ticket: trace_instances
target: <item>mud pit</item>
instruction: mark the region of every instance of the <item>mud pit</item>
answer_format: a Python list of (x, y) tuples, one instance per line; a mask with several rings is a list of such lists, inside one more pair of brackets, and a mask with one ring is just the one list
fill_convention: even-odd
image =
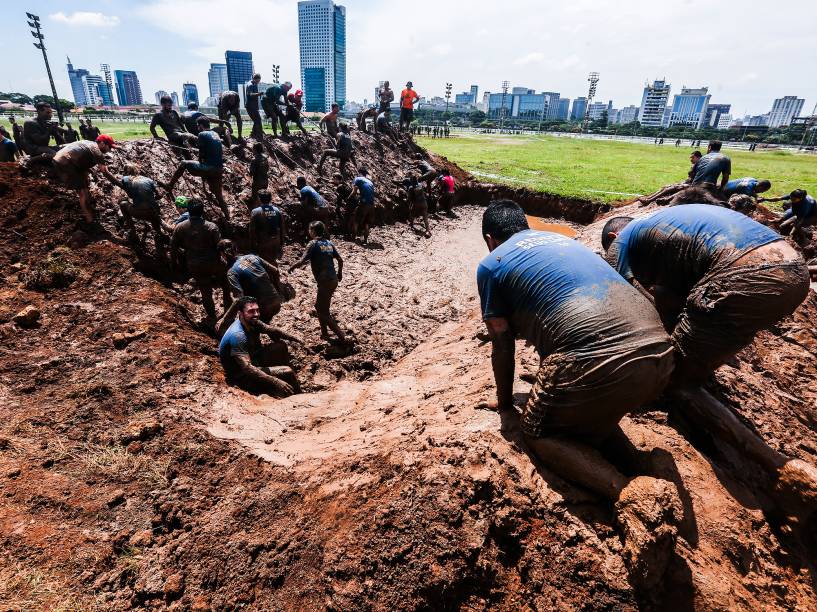
[[(360, 350), (339, 357), (320, 341), (311, 308), (314, 290), (307, 271), (294, 276), (298, 295), (275, 320), (310, 340), (294, 357), (306, 393), (279, 402), (224, 387), (213, 340), (198, 328), (201, 310), (191, 290), (140, 273), (146, 266), (130, 249), (111, 240), (86, 241), (74, 234), (75, 197), (4, 165), (0, 181), (8, 186), (0, 217), (3, 276), (0, 293), (0, 599), (10, 608), (122, 609), (141, 606), (210, 609), (801, 609), (815, 609), (815, 525), (790, 525), (773, 508), (756, 471), (733, 451), (685, 425), (679, 407), (661, 401), (624, 420), (622, 427), (639, 453), (628, 473), (656, 475), (676, 483), (681, 494), (683, 518), (676, 554), (659, 589), (642, 593), (631, 586), (623, 559), (622, 537), (609, 505), (542, 468), (525, 452), (517, 419), (475, 408), (493, 389), (488, 347), (476, 336), (481, 329), (474, 285), (474, 264), (485, 253), (478, 227), (481, 186), (464, 188), (458, 219), (435, 221), (428, 241), (399, 224), (375, 228), (372, 239), (384, 249), (338, 241), (348, 265), (334, 304), (341, 324), (352, 329)], [(812, 294), (798, 312), (719, 370), (710, 389), (773, 447), (800, 459), (817, 462), (816, 301)], [(70, 242), (63, 259), (80, 272), (73, 284), (43, 292), (25, 288), (24, 281), (45, 255)], [(28, 303), (43, 311), (39, 327), (21, 328), (10, 319)], [(388, 163), (406, 165), (405, 153), (392, 148), (383, 153)], [(534, 355), (523, 351), (519, 374), (535, 371)], [(598, 228), (571, 223), (591, 243)], [(529, 211), (537, 215), (558, 213), (549, 201)], [(287, 246), (284, 261), (295, 261), (302, 246)], [(240, 216), (239, 199), (227, 198)]]

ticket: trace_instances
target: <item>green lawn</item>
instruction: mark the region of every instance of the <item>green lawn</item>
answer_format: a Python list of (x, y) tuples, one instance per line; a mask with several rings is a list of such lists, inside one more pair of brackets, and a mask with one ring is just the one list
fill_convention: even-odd
[[(563, 195), (605, 201), (615, 201), (653, 192), (662, 186), (685, 178), (689, 168), (688, 157), (692, 150), (687, 146), (676, 147), (670, 143), (659, 147), (648, 144), (523, 135), (480, 135), (457, 136), (447, 139), (417, 138), (420, 144), (487, 180)], [(770, 194), (779, 195), (801, 187), (812, 193), (817, 192), (817, 156), (779, 151), (762, 152), (730, 151), (726, 153), (732, 158), (733, 179), (748, 176), (771, 179), (773, 186)]]

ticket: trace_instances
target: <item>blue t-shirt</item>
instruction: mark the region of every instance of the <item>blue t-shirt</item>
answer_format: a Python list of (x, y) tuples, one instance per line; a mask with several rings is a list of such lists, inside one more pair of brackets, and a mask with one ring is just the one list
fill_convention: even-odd
[(204, 166), (223, 169), (223, 146), (218, 134), (211, 130), (206, 130), (201, 132), (197, 135), (200, 161)]
[(190, 217), (189, 212), (184, 212), (175, 220), (174, 224), (177, 225), (189, 219)]
[(760, 183), (757, 179), (749, 177), (731, 180), (727, 182), (724, 192), (729, 196), (736, 194), (741, 195), (754, 196), (756, 187)]
[(477, 268), (477, 284), (480, 297), (483, 319), (507, 318), (515, 334), (531, 343), (542, 357), (557, 352), (589, 357), (618, 354), (623, 346), (636, 347), (668, 340), (657, 316), (648, 301), (642, 296), (598, 256), (582, 244), (555, 233), (526, 230), (515, 234), (484, 258)]
[(0, 162), (5, 162), (14, 161), (16, 153), (18, 149), (15, 143), (11, 140), (7, 138), (3, 138), (0, 142)]
[(271, 280), (259, 257), (252, 254), (239, 256), (229, 270), (227, 275), (229, 283), (239, 295), (246, 295), (258, 298), (263, 298), (275, 293)]
[(712, 152), (703, 156), (695, 165), (695, 174), (692, 180), (692, 184), (710, 183), (716, 184), (721, 173), (726, 174), (731, 174), (731, 159), (719, 152)]
[[(783, 220), (786, 220), (796, 215), (801, 221), (811, 216), (817, 215), (817, 201), (811, 195), (807, 195), (801, 202), (792, 205), (783, 216)], [(791, 196), (783, 196), (782, 201), (791, 201)]]
[(362, 204), (369, 205), (373, 205), (375, 195), (373, 182), (367, 178), (362, 176), (358, 176), (353, 180), (353, 185), (357, 187), (360, 193), (360, 199)]
[(228, 380), (239, 374), (241, 370), (235, 358), (237, 356), (247, 357), (252, 361), (253, 348), (249, 338), (239, 318), (237, 318), (228, 329), (222, 338), (219, 345), (219, 358)]
[(338, 254), (335, 245), (329, 240), (325, 238), (322, 238), (311, 241), (307, 247), (307, 256), (310, 261), (312, 271), (315, 279), (319, 281), (324, 280), (337, 280), (337, 274), (334, 262), (334, 257)]
[(123, 189), (132, 200), (135, 208), (158, 208), (158, 204), (156, 200), (156, 186), (153, 180), (144, 176), (122, 176)]
[(756, 248), (782, 239), (778, 233), (740, 213), (726, 208), (703, 204), (690, 204), (668, 208), (650, 216), (632, 221), (619, 234), (608, 250), (607, 260), (627, 280), (636, 280), (645, 287), (660, 285), (670, 287), (683, 296), (716, 265), (725, 265)]
[(270, 236), (278, 236), (282, 225), (282, 213), (279, 208), (270, 204), (263, 204), (262, 206), (254, 208), (251, 212), (251, 222), (256, 230)]
[(249, 94), (254, 93), (252, 94), (258, 93), (258, 85), (254, 83), (250, 83), (246, 86), (245, 95), (245, 108), (249, 111), (258, 111), (259, 105), (259, 100), (258, 96), (250, 96)]
[(300, 191), (301, 200), (304, 204), (308, 204), (314, 207), (321, 208), (326, 207), (326, 203), (322, 197), (318, 193), (315, 189), (308, 185), (305, 185)]

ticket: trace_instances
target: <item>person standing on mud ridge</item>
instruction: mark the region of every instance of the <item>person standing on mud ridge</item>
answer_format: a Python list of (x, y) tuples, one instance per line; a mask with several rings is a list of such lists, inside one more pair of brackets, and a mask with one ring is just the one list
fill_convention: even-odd
[(302, 133), (303, 135), (308, 137), (308, 133), (303, 125), (303, 117), (302, 113), (303, 103), (303, 93), (300, 89), (287, 95), (286, 118), (287, 123), (291, 121), (295, 123)]
[(779, 228), (782, 234), (790, 233), (795, 240), (801, 240), (805, 237), (802, 228), (817, 225), (817, 200), (802, 189), (797, 189), (787, 195), (776, 198), (760, 198), (758, 202), (773, 202), (782, 201), (790, 203), (790, 207), (781, 218), (781, 222)]
[(95, 142), (85, 141), (79, 141), (63, 146), (56, 154), (53, 159), (53, 163), (58, 175), (66, 186), (78, 192), (80, 206), (85, 222), (89, 224), (93, 223), (95, 219), (95, 213), (90, 190), (90, 182), (89, 177), (91, 169), (100, 164), (103, 174), (108, 170), (104, 166), (106, 161), (105, 154), (111, 151), (115, 146), (112, 138), (108, 135), (100, 135)]
[[(191, 153), (188, 145), (188, 141), (192, 136), (185, 128), (183, 121), (179, 114), (173, 107), (173, 102), (171, 96), (165, 95), (160, 98), (161, 110), (153, 115), (149, 129), (154, 139), (167, 141), (174, 147), (174, 151), (181, 155), (186, 159), (191, 159)], [(163, 139), (157, 134), (156, 127), (161, 127), (166, 137)]]
[(379, 112), (383, 112), (390, 109), (390, 105), (394, 100), (394, 93), (390, 86), (389, 81), (384, 81), (383, 86), (379, 91)]
[(359, 232), (362, 233), (363, 240), (363, 244), (368, 244), (368, 239), (370, 231), (370, 226), (373, 221), (375, 204), (375, 190), (374, 185), (368, 177), (368, 172), (366, 168), (361, 168), (357, 177), (353, 181), (352, 196), (357, 199), (358, 205), (355, 210), (353, 238), (356, 238)]
[(336, 147), (324, 150), (318, 163), (317, 168), (319, 174), (321, 174), (323, 165), (327, 157), (332, 157), (339, 160), (339, 169), (341, 177), (345, 177), (345, 170), (346, 166), (349, 161), (354, 161), (354, 147), (352, 138), (350, 134), (348, 124), (341, 124), (341, 130), (336, 139)]
[(258, 195), (261, 190), (266, 190), (269, 185), (269, 174), (270, 170), (269, 157), (265, 152), (263, 143), (257, 141), (253, 146), (253, 150), (254, 156), (249, 166), (249, 173), (252, 180), (249, 207), (251, 210), (258, 202)]
[(280, 311), (284, 298), (284, 291), (282, 287), (278, 268), (272, 263), (254, 254), (239, 255), (232, 241), (225, 239), (220, 241), (219, 248), (223, 261), (227, 267), (227, 278), (232, 290), (233, 299), (237, 299), (246, 295), (251, 295), (258, 300), (261, 320), (267, 324)]
[(292, 83), (288, 81), (282, 84), (277, 84), (273, 85), (267, 89), (261, 103), (266, 115), (271, 121), (272, 128), (275, 136), (278, 136), (277, 126), (280, 122), (281, 132), (281, 136), (288, 136), (289, 132), (286, 123), (286, 112), (281, 110), (281, 105), (287, 106), (287, 102), (286, 98), (287, 94), (292, 87)]
[[(243, 296), (233, 303), (217, 326), (219, 332), (229, 323), (221, 338), (219, 346), (219, 358), (228, 384), (254, 394), (266, 394), (275, 397), (285, 397), (293, 394), (298, 387), (294, 370), (286, 364), (290, 361), (287, 345), (282, 340), (303, 343), (300, 339), (261, 321), (260, 307), (255, 297)], [(262, 333), (272, 339), (273, 343), (263, 344), (260, 337)]]
[(239, 141), (243, 141), (242, 132), (242, 121), (240, 109), (240, 97), (238, 93), (234, 91), (227, 90), (219, 94), (217, 105), (218, 118), (220, 122), (230, 125), (230, 116), (235, 117), (236, 121)]
[(638, 284), (653, 297), (656, 307), (667, 330), (671, 332), (676, 354), (675, 382), (700, 383), (754, 339), (755, 333), (776, 323), (793, 312), (807, 296), (809, 288), (808, 269), (800, 254), (776, 232), (736, 211), (699, 204), (691, 204), (663, 210), (651, 216), (635, 220), (629, 217), (615, 217), (607, 222), (602, 231), (602, 243), (608, 263), (629, 282)]
[(130, 199), (120, 202), (120, 209), (130, 233), (129, 239), (134, 242), (137, 240), (137, 232), (134, 219), (149, 222), (154, 230), (157, 254), (163, 257), (164, 249), (159, 247), (166, 245), (167, 240), (162, 230), (161, 213), (158, 198), (157, 186), (153, 180), (145, 176), (140, 175), (135, 165), (127, 163), (124, 168), (124, 174), (118, 177), (114, 175), (105, 167), (101, 172), (111, 183), (124, 191)]
[(218, 247), (221, 237), (218, 227), (213, 223), (203, 218), (204, 208), (203, 204), (199, 199), (189, 198), (188, 203), (188, 219), (176, 225), (170, 241), (171, 267), (174, 272), (184, 269), (190, 274), (198, 287), (209, 324), (217, 321), (213, 293), (214, 287), (222, 287), (223, 307), (226, 312), (231, 302), (230, 289), (226, 275), (226, 269), (220, 258)]
[(325, 135), (328, 134), (333, 141), (338, 137), (338, 122), (339, 106), (336, 102), (331, 105), (331, 110), (322, 117), (319, 122), (319, 126), (321, 133)]
[(272, 195), (268, 190), (264, 189), (257, 194), (261, 205), (251, 211), (249, 225), (249, 234), (251, 251), (258, 254), (261, 258), (274, 264), (281, 255), (286, 232), (286, 219), (281, 209), (272, 204)]
[(230, 220), (230, 212), (223, 195), (223, 174), (224, 170), (223, 145), (218, 135), (210, 129), (210, 123), (206, 115), (198, 118), (199, 132), (196, 136), (188, 134), (188, 139), (197, 145), (199, 150), (199, 161), (183, 160), (177, 168), (169, 183), (164, 186), (170, 199), (173, 200), (172, 191), (178, 181), (185, 172), (203, 179), (224, 215), (225, 220)]
[(40, 102), (35, 105), (36, 117), (25, 121), (23, 127), (23, 139), (26, 146), (25, 150), (29, 158), (23, 161), (24, 166), (34, 163), (50, 163), (59, 147), (49, 145), (51, 138), (56, 136), (56, 125), (51, 121), (53, 114), (52, 107), (46, 102)]
[[(321, 338), (328, 340), (329, 336), (328, 329), (334, 332), (341, 344), (347, 344), (347, 339), (335, 319), (331, 314), (331, 305), (332, 297), (342, 279), (343, 260), (334, 244), (328, 239), (326, 227), (322, 221), (315, 221), (310, 224), (308, 229), (311, 240), (306, 249), (301, 259), (290, 267), (290, 274), (310, 262), (313, 275), (317, 285), (317, 294), (315, 307), (321, 329)], [(334, 265), (337, 259), (337, 271)]]
[[(491, 201), (482, 218), (482, 235), (490, 252), (478, 266), (477, 279), (482, 315), (493, 345), (491, 358), (496, 386), (496, 401), (485, 405), (512, 415), (514, 408), (515, 339), (520, 337), (534, 346), (542, 361), (520, 419), (525, 443), (546, 466), (564, 478), (579, 484), (614, 502), (617, 518), (627, 536), (645, 534), (645, 541), (631, 542), (637, 552), (630, 571), (639, 569), (641, 559), (658, 559), (649, 569), (658, 575), (641, 576), (642, 582), (656, 582), (662, 575), (673, 551), (681, 505), (674, 483), (642, 476), (629, 480), (595, 449), (606, 439), (624, 436), (618, 424), (623, 416), (658, 397), (670, 379), (673, 366), (672, 346), (651, 303), (586, 246), (559, 234), (530, 230), (524, 210), (512, 200)], [(654, 514), (639, 515), (640, 506), (630, 507), (633, 497), (657, 502)], [(630, 521), (642, 524), (631, 530)]]
[(259, 91), (259, 84), (261, 80), (261, 75), (257, 73), (252, 76), (251, 82), (247, 86), (245, 92), (246, 99), (245, 102), (245, 108), (253, 123), (253, 125), (250, 137), (256, 139), (260, 140), (264, 138), (263, 123), (259, 110), (259, 100), (263, 93)]
[(418, 94), (413, 89), (413, 85), (411, 81), (408, 81), (405, 89), (401, 92), (400, 101), (401, 112), (399, 122), (399, 131), (407, 130), (413, 119), (414, 103), (420, 99)]
[(299, 176), (296, 180), (296, 188), (298, 189), (302, 215), (308, 222), (315, 221), (328, 222), (332, 212), (325, 200), (314, 188), (308, 185), (305, 177)]
[(441, 191), (440, 195), (439, 206), (448, 216), (453, 216), (453, 206), (455, 194), (455, 180), (447, 170), (443, 170), (439, 174), (438, 178), (436, 179), (440, 186)]

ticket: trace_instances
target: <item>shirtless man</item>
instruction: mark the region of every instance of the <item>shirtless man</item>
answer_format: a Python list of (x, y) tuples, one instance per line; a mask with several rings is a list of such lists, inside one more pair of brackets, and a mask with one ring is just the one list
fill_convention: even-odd
[(338, 123), (339, 105), (335, 103), (332, 103), (330, 112), (325, 114), (320, 120), (319, 125), (322, 134), (328, 134), (333, 141), (337, 138), (338, 132)]
[[(167, 141), (174, 147), (173, 150), (187, 159), (191, 159), (191, 153), (188, 144), (188, 140), (193, 136), (187, 131), (179, 114), (173, 107), (173, 102), (171, 96), (165, 95), (160, 98), (161, 110), (153, 115), (149, 128), (154, 139)], [(164, 139), (157, 134), (156, 127), (161, 127), (165, 135)]]
[(390, 108), (390, 104), (394, 101), (394, 93), (390, 86), (389, 81), (384, 81), (383, 87), (379, 91), (379, 106), (378, 111), (382, 112)]

